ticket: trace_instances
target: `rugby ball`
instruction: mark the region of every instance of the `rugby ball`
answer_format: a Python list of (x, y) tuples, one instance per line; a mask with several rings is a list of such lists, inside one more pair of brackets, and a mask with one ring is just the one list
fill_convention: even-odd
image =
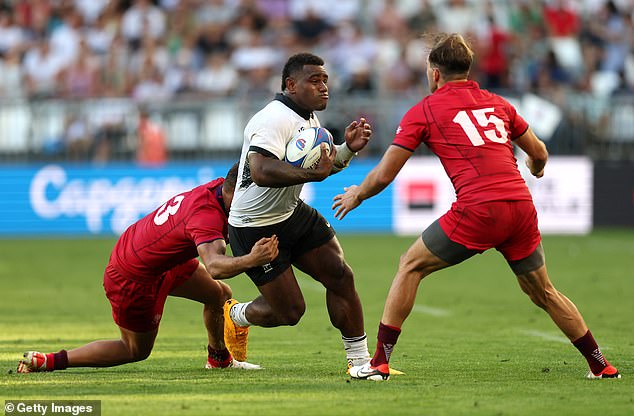
[(320, 147), (321, 143), (326, 143), (328, 147), (326, 151), (330, 152), (333, 145), (333, 138), (330, 132), (326, 129), (322, 127), (312, 127), (302, 130), (297, 134), (287, 143), (285, 161), (295, 166), (309, 169), (313, 169), (317, 164), (321, 155), (321, 151)]

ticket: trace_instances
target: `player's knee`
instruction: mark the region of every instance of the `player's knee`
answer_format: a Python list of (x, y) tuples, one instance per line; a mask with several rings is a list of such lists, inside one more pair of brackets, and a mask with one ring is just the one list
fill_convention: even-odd
[(411, 274), (423, 277), (429, 273), (424, 271), (424, 265), (421, 265), (419, 261), (413, 258), (406, 252), (400, 256), (399, 263), (399, 273), (406, 274), (410, 275)]
[(133, 362), (141, 361), (147, 359), (150, 355), (152, 350), (152, 346), (134, 345), (128, 345), (128, 352), (130, 361)]
[(232, 298), (232, 291), (230, 287), (230, 286), (223, 282), (219, 281), (218, 282), (222, 291), (222, 296), (223, 302), (227, 300)]
[(537, 287), (533, 286), (525, 289), (524, 291), (529, 297), (532, 302), (537, 306), (543, 309), (547, 309), (548, 304), (550, 299), (551, 299), (553, 294), (547, 289), (542, 287)]
[(348, 265), (343, 258), (333, 267), (325, 268), (322, 276), (313, 276), (323, 284), (326, 289), (338, 294), (344, 294), (350, 291), (354, 286), (354, 274), (352, 270)]
[(305, 312), (305, 302), (296, 302), (289, 305), (284, 311), (278, 312), (277, 316), (280, 321), (281, 325), (292, 326), (297, 325)]

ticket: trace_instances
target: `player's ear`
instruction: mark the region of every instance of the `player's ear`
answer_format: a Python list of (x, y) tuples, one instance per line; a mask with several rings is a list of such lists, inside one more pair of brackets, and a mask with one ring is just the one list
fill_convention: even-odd
[(432, 70), (432, 74), (434, 82), (437, 83), (440, 81), (441, 75), (440, 70), (437, 68), (433, 68)]
[(285, 80), (285, 87), (286, 85), (285, 91), (287, 91), (290, 93), (295, 93), (296, 89), (296, 82), (295, 78), (288, 76)]

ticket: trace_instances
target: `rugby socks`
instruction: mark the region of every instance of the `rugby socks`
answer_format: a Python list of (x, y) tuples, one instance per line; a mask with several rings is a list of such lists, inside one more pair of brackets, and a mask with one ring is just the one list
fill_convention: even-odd
[(377, 347), (374, 356), (371, 361), (371, 366), (375, 368), (379, 366), (379, 365), (388, 364), (393, 349), (401, 332), (400, 328), (384, 324), (380, 322), (377, 337)]
[(575, 347), (577, 348), (587, 361), (591, 370), (595, 374), (599, 374), (603, 369), (609, 365), (608, 361), (604, 357), (590, 331), (589, 329), (585, 335), (572, 342)]
[(247, 327), (251, 325), (251, 324), (246, 317), (246, 308), (253, 302), (248, 302), (244, 303), (238, 303), (232, 306), (230, 310), (229, 314), (233, 322), (237, 325), (243, 327)]
[(355, 337), (346, 337), (342, 336), (342, 339), (346, 353), (348, 362), (352, 365), (361, 365), (369, 360), (370, 356), (367, 344), (367, 336), (365, 332), (363, 335)]
[(59, 352), (46, 354), (46, 370), (48, 371), (59, 370), (63, 370), (68, 368), (68, 356), (66, 350), (60, 350)]
[(230, 365), (232, 358), (227, 348), (219, 350), (213, 349), (209, 344), (207, 348), (208, 350), (208, 361), (213, 367), (222, 368), (228, 367)]

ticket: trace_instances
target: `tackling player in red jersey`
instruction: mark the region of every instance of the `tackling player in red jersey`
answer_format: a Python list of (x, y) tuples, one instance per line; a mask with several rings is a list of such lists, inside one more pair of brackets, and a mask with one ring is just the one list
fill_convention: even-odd
[(333, 206), (339, 219), (390, 184), (419, 145), (424, 142), (439, 158), (456, 191), (456, 200), (449, 211), (428, 227), (401, 258), (398, 270), (389, 292), (378, 332), (377, 349), (370, 363), (349, 369), (351, 376), (358, 379), (387, 380), (389, 376), (389, 357), (401, 331), (401, 326), (413, 308), (418, 287), (422, 279), (433, 272), (459, 263), (490, 248), (495, 248), (504, 256), (517, 278), (521, 288), (537, 306), (545, 310), (560, 329), (582, 353), (591, 368), (587, 378), (620, 378), (620, 374), (604, 357), (578, 310), (570, 300), (554, 288), (547, 273), (535, 209), (529, 190), (519, 172), (513, 150), (512, 141), (527, 154), (527, 166), (535, 177), (542, 178), (548, 155), (545, 144), (537, 138), (526, 122), (505, 99), (479, 88), (477, 83), (467, 80), (473, 59), (473, 52), (461, 35), (443, 34), (433, 37), (427, 64), (427, 77), (432, 94), (426, 97), (407, 112), (400, 123), (393, 142), (378, 165), (369, 173), (361, 185), (346, 188), (344, 194), (335, 196)]
[[(248, 254), (238, 257), (225, 256), (228, 227), (228, 213), (237, 180), (237, 163), (224, 178), (220, 178), (175, 196), (160, 207), (129, 227), (120, 237), (113, 250), (104, 275), (104, 289), (112, 307), (112, 315), (121, 332), (121, 340), (98, 340), (75, 349), (46, 354), (35, 351), (26, 352), (18, 367), (18, 373), (60, 370), (69, 367), (108, 367), (143, 360), (149, 356), (154, 344), (167, 295), (187, 298), (204, 304), (203, 316), (208, 335), (208, 357), (206, 368), (235, 367), (256, 370), (259, 366), (235, 360), (227, 349), (223, 337), (223, 305), (232, 295), (231, 287), (217, 280), (232, 277), (248, 269), (268, 263), (278, 255), (278, 242), (276, 236), (260, 239)], [(197, 259), (198, 255), (202, 259), (203, 265)]]

